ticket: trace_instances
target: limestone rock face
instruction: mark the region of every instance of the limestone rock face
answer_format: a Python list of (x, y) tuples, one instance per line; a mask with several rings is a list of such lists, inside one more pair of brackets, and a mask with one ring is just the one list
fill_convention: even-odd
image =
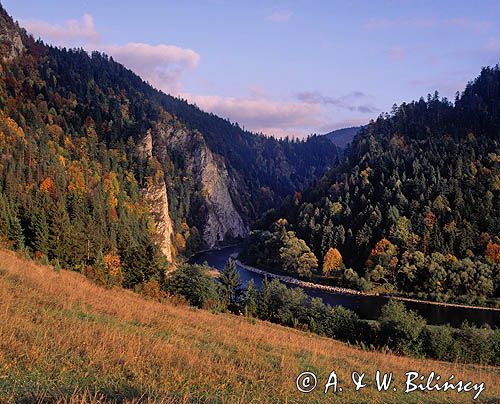
[(0, 57), (3, 63), (10, 61), (21, 54), (25, 50), (23, 43), (20, 33), (18, 32), (19, 28), (10, 20), (10, 17), (7, 17), (5, 12), (2, 8), (0, 11)]
[(151, 214), (155, 223), (156, 229), (157, 240), (163, 253), (168, 261), (172, 262), (172, 255), (171, 248), (172, 244), (173, 226), (169, 211), (168, 197), (165, 183), (163, 180), (158, 184), (153, 184), (144, 189), (143, 190), (143, 194), (149, 206)]
[(203, 241), (209, 248), (228, 238), (239, 238), (248, 236), (248, 228), (235, 205), (235, 196), (238, 192), (236, 181), (229, 173), (222, 157), (212, 152), (208, 147), (201, 133), (195, 130), (191, 131), (183, 127), (176, 127), (170, 124), (160, 124), (153, 131), (153, 153), (161, 163), (166, 160), (169, 150), (184, 155), (186, 168), (189, 173), (199, 184), (205, 207), (206, 218), (202, 232)]
[(153, 156), (153, 146), (151, 130), (148, 130), (146, 134), (140, 142), (138, 146), (139, 152), (143, 158), (152, 158)]

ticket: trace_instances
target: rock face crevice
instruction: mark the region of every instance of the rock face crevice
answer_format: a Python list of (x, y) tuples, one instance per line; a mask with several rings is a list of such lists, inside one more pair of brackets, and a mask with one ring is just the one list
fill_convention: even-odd
[(212, 152), (200, 132), (170, 123), (160, 123), (152, 130), (152, 153), (164, 167), (169, 160), (169, 153), (173, 152), (184, 157), (184, 169), (186, 173), (194, 178), (201, 193), (205, 215), (203, 227), (201, 232), (203, 241), (207, 247), (211, 247), (228, 238), (242, 238), (248, 236), (248, 228), (237, 208), (232, 196), (237, 193), (237, 184), (234, 178), (230, 175), (222, 157)]

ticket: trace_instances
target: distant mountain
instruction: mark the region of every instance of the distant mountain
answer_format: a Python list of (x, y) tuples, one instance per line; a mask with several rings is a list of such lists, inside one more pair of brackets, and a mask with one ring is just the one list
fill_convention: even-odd
[(352, 142), (355, 135), (358, 134), (363, 127), (359, 126), (360, 127), (351, 127), (335, 130), (324, 135), (328, 139), (335, 145), (340, 148), (344, 149)]

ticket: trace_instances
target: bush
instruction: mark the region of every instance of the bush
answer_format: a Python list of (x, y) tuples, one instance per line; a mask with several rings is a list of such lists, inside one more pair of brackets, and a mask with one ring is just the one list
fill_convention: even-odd
[(456, 341), (454, 337), (454, 330), (448, 326), (426, 326), (422, 333), (422, 345), (424, 354), (429, 357), (445, 361), (455, 361), (458, 354)]
[(208, 272), (208, 268), (203, 266), (197, 265), (184, 264), (166, 277), (164, 288), (169, 294), (184, 296), (188, 302), (192, 305), (200, 308), (207, 307), (213, 308), (215, 303), (219, 300), (216, 284)]
[(472, 326), (465, 322), (457, 332), (456, 335), (458, 354), (458, 359), (462, 362), (471, 363), (471, 362), (484, 364), (488, 364), (493, 359), (494, 353), (491, 344), (492, 340), (490, 338), (493, 332), (492, 330), (479, 328)]
[(417, 355), (421, 353), (421, 341), (420, 336), (426, 324), (426, 320), (412, 310), (407, 310), (403, 303), (392, 300), (384, 306), (379, 320), (381, 329), (380, 331), (381, 345), (386, 345), (394, 351), (404, 354), (410, 354)]

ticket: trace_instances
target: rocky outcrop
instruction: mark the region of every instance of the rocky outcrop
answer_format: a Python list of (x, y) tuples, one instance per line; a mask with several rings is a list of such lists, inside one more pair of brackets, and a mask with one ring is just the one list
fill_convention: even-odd
[[(142, 191), (148, 205), (156, 227), (157, 242), (168, 261), (172, 262), (172, 250), (173, 224), (170, 216), (168, 198), (166, 185), (164, 179), (154, 178)], [(151, 131), (148, 131), (138, 146), (139, 152), (143, 158), (153, 158), (152, 138)]]
[(153, 131), (153, 153), (160, 162), (168, 161), (169, 151), (184, 155), (185, 171), (197, 181), (204, 201), (206, 218), (202, 232), (203, 241), (209, 248), (228, 238), (234, 238), (247, 237), (248, 229), (234, 202), (232, 195), (237, 193), (237, 183), (229, 173), (223, 158), (212, 152), (208, 147), (201, 133), (195, 130), (191, 131), (182, 126), (169, 123), (161, 123)]
[(232, 179), (229, 175), (224, 162), (222, 158), (213, 154), (206, 146), (199, 149), (199, 153), (195, 162), (195, 172), (197, 172), (200, 178), (202, 187), (202, 193), (205, 197), (208, 215), (205, 227), (203, 231), (203, 239), (210, 247), (227, 238), (233, 238), (244, 237), (249, 233), (245, 225), (242, 218), (236, 209), (230, 194), (230, 189), (235, 186)]
[(170, 217), (166, 185), (164, 181), (161, 181), (160, 184), (153, 184), (143, 189), (143, 194), (147, 203), (148, 203), (153, 220), (155, 221), (157, 240), (163, 254), (164, 254), (168, 261), (172, 261), (172, 247), (173, 225)]
[(151, 130), (148, 130), (146, 134), (140, 142), (139, 141), (138, 148), (139, 152), (142, 158), (152, 158), (153, 156), (153, 146)]
[(12, 21), (7, 15), (2, 8), (0, 11), (0, 58), (4, 63), (10, 61), (21, 54), (25, 50), (23, 43), (21, 35), (18, 31), (19, 29)]

